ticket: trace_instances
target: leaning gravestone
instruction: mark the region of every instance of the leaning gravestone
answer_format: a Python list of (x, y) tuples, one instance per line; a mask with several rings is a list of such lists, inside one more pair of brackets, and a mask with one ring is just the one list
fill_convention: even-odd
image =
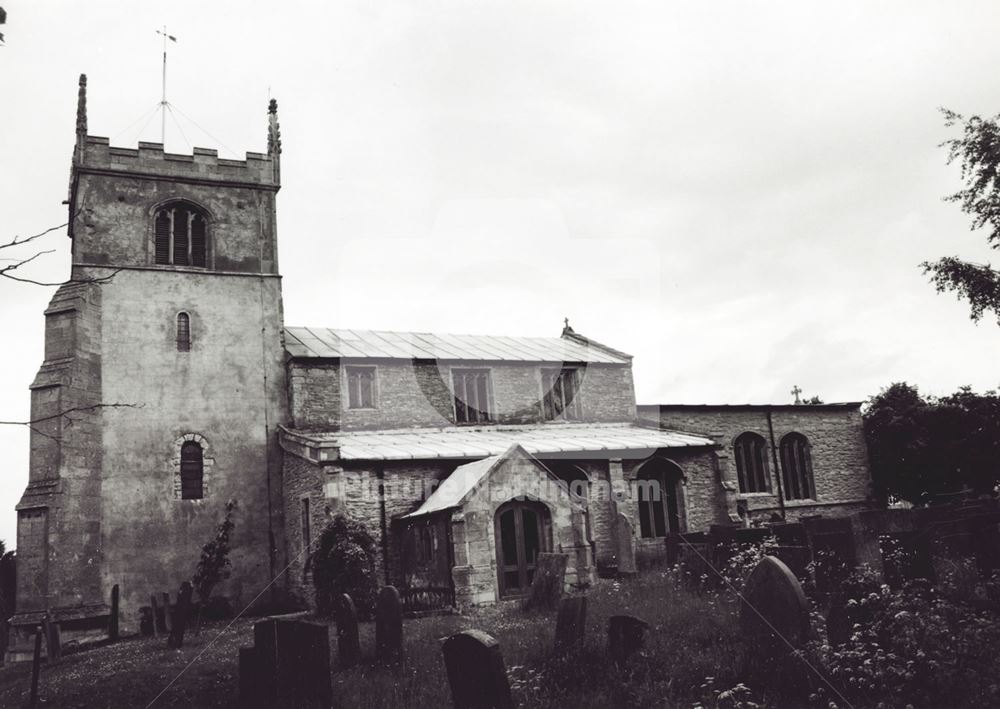
[(799, 581), (785, 564), (773, 556), (764, 556), (749, 575), (743, 589), (740, 619), (742, 634), (748, 639), (750, 664), (761, 670), (782, 665), (792, 649), (800, 647), (806, 641), (809, 631), (809, 605)]
[(348, 594), (341, 594), (336, 598), (335, 613), (338, 641), (338, 664), (344, 669), (351, 667), (359, 662), (361, 655), (359, 637), (357, 612), (354, 603)]
[(117, 641), (120, 635), (119, 620), (119, 612), (120, 614), (119, 601), (120, 590), (118, 584), (114, 584), (111, 593), (111, 610), (109, 620), (109, 639), (112, 641)]
[(383, 587), (380, 591), (377, 599), (375, 612), (376, 632), (376, 653), (378, 661), (384, 664), (401, 662), (403, 658), (402, 604), (399, 591), (392, 585)]
[(645, 622), (635, 617), (626, 615), (617, 615), (609, 617), (608, 632), (608, 653), (616, 663), (621, 664), (632, 654), (645, 648), (645, 632), (650, 626)]
[(513, 703), (503, 658), (497, 640), (484, 633), (474, 629), (454, 634), (445, 641), (442, 648), (453, 701), (455, 709), (513, 709)]
[(569, 557), (565, 554), (547, 553), (542, 552), (538, 556), (528, 599), (525, 604), (525, 608), (555, 608), (561, 598), (565, 581), (565, 572)]
[(555, 640), (555, 647), (557, 651), (581, 646), (584, 642), (586, 626), (586, 614), (587, 600), (586, 596), (574, 596), (561, 599), (556, 621)]
[(614, 530), (615, 544), (615, 550), (617, 561), (617, 570), (620, 575), (631, 576), (637, 574), (635, 540), (631, 523), (624, 514), (618, 513), (615, 518)]

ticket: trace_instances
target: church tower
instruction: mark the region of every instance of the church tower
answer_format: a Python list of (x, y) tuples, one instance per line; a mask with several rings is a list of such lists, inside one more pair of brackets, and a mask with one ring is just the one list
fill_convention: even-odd
[(18, 506), (18, 597), (14, 633), (36, 613), (45, 610), (62, 623), (64, 636), (105, 624), (112, 585), (121, 586), (121, 624), (134, 627), (151, 593), (176, 592), (181, 582), (192, 578), (203, 545), (212, 538), (229, 499), (237, 502), (230, 578), (218, 589), (235, 605), (251, 602), (282, 567), (280, 452), (274, 430), (286, 419), (281, 288), (278, 270), (275, 201), (280, 185), (280, 138), (275, 101), (269, 104), (267, 154), (247, 152), (245, 160), (220, 159), (214, 149), (193, 148), (193, 155), (166, 154), (161, 143), (140, 142), (137, 149), (111, 147), (107, 138), (87, 135), (86, 77), (81, 75), (69, 197), (69, 235), (72, 240), (72, 279), (58, 289), (45, 313), (45, 357), (31, 388), (33, 421), (29, 484)]

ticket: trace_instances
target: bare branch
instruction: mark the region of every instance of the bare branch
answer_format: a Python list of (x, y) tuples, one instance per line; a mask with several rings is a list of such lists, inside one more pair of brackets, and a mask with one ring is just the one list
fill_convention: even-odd
[(5, 277), (15, 281), (42, 286), (60, 286), (66, 284), (95, 284), (100, 285), (108, 282), (124, 269), (118, 268), (106, 276), (77, 279), (73, 279), (63, 282), (43, 282), (32, 279), (14, 276), (9, 273), (7, 269), (0, 269), (0, 277)]
[(74, 420), (71, 414), (83, 413), (108, 408), (143, 408), (146, 404), (114, 403), (103, 403), (69, 408), (54, 414), (25, 421), (4, 421), (0, 420), (0, 425), (16, 425), (25, 426), (33, 429), (33, 425), (65, 417), (71, 422)]
[[(11, 242), (0, 244), (0, 249), (10, 248), (28, 243), (44, 236), (47, 234), (67, 226), (69, 222), (67, 222), (57, 226), (51, 227), (39, 233), (23, 238), (16, 236), (14, 238)], [(80, 210), (79, 209), (77, 213), (78, 215)]]
[(27, 264), (39, 257), (47, 254), (54, 253), (53, 248), (48, 250), (40, 251), (25, 259), (16, 260), (13, 264), (0, 268), (0, 275), (6, 275), (10, 272)]

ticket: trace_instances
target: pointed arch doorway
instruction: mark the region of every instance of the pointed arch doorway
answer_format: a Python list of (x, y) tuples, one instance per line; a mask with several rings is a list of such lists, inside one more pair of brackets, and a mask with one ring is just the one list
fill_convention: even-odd
[(531, 585), (539, 553), (551, 551), (551, 519), (547, 508), (541, 503), (526, 501), (513, 501), (500, 506), (495, 516), (496, 554), (500, 597), (525, 594)]

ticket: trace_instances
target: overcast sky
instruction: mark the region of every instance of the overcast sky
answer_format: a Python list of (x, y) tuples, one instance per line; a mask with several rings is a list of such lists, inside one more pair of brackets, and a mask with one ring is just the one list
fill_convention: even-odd
[[(994, 321), (972, 324), (965, 304), (935, 293), (917, 264), (950, 253), (985, 262), (992, 256), (958, 208), (940, 199), (960, 186), (938, 143), (949, 136), (937, 108), (990, 115), (1000, 112), (1000, 8), (992, 2), (603, 2), (342, 2), (311, 5), (288, 2), (6, 2), (6, 44), (0, 48), (0, 240), (64, 223), (79, 73), (89, 76), (89, 131), (123, 147), (160, 139), (160, 117), (145, 120), (160, 99), (161, 25), (179, 39), (169, 47), (168, 100), (177, 108), (165, 131), (168, 151), (191, 154), (191, 146), (215, 147), (227, 158), (265, 149), (268, 95), (278, 98), (284, 150), (278, 218), (286, 323), (297, 325), (541, 336), (558, 334), (565, 316), (577, 331), (633, 354), (639, 403), (789, 403), (793, 384), (828, 401), (863, 400), (893, 381), (906, 380), (931, 393), (997, 387), (1000, 329)], [(4, 282), (0, 282), (4, 345), (0, 350), (0, 420), (28, 419), (28, 386), (43, 358), (43, 310), (54, 289)], [(0, 495), (0, 537), (14, 546), (15, 504), (27, 481), (28, 435), (22, 427), (0, 426), (4, 464)], [(41, 242), (54, 250), (28, 272), (42, 281), (68, 278), (69, 244), (63, 228)]]

